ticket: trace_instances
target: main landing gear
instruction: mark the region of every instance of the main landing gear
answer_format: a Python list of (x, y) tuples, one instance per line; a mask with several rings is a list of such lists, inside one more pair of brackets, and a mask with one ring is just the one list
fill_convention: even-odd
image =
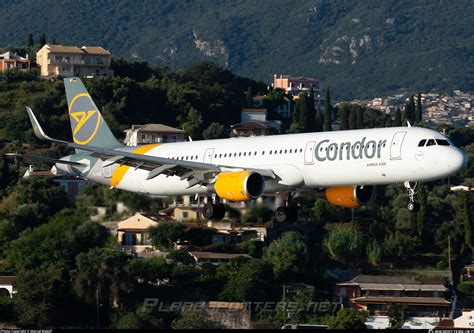
[(205, 219), (212, 220), (220, 220), (224, 217), (226, 212), (225, 207), (222, 203), (215, 202), (217, 203), (206, 203), (203, 207), (201, 211), (202, 214)]
[(414, 197), (416, 193), (415, 191), (417, 184), (417, 182), (411, 182), (407, 181), (403, 183), (408, 192), (409, 198), (409, 202), (407, 208), (410, 212), (417, 212), (419, 211), (421, 207), (419, 203), (415, 202)]
[(290, 222), (291, 221), (296, 221), (298, 216), (297, 215), (297, 207), (291, 207), (290, 208), (289, 203), (294, 195), (290, 192), (287, 192), (287, 197), (285, 201), (285, 206), (279, 206), (275, 212), (275, 218), (278, 223)]

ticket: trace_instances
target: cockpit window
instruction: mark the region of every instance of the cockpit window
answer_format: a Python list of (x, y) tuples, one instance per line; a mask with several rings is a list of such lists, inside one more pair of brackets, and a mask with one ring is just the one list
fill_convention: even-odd
[(448, 141), (443, 139), (436, 139), (437, 144), (441, 146), (448, 146), (450, 145)]
[(425, 144), (427, 140), (425, 139), (424, 139), (420, 141), (418, 145), (418, 147), (423, 147)]
[(431, 146), (436, 145), (435, 139), (429, 139), (426, 145), (427, 146)]

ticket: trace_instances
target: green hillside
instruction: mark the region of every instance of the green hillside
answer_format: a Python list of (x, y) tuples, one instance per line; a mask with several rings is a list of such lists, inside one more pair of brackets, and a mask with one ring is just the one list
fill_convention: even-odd
[(40, 33), (45, 33), (49, 41), (65, 44), (99, 44), (109, 48), (113, 54), (147, 61), (151, 64), (180, 68), (185, 67), (198, 60), (211, 60), (238, 74), (270, 82), (273, 74), (307, 75), (321, 78), (325, 85), (332, 87), (336, 98), (360, 98), (405, 89), (412, 91), (427, 91), (432, 89), (447, 91), (455, 89), (474, 90), (474, 4), (471, 0), (445, 1), (372, 0), (360, 1), (301, 0), (297, 1), (283, 0), (235, 0), (165, 0), (159, 1), (105, 0), (98, 2), (79, 0), (42, 0), (5, 0), (0, 2), (0, 46), (25, 45), (27, 33), (32, 32), (36, 40)]

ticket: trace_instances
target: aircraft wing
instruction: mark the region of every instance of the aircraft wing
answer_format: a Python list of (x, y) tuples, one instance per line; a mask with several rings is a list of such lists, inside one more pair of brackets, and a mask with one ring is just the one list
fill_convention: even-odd
[(92, 153), (91, 156), (97, 157), (105, 161), (102, 167), (106, 167), (116, 163), (150, 171), (146, 180), (152, 179), (162, 174), (169, 176), (178, 176), (183, 180), (189, 181), (189, 187), (201, 184), (208, 184), (220, 173), (224, 171), (241, 170), (250, 170), (260, 173), (263, 177), (270, 178), (277, 178), (272, 170), (245, 168), (190, 161), (178, 160), (161, 157), (145, 155), (135, 153), (116, 149), (105, 148), (78, 144), (51, 138), (45, 134), (34, 114), (28, 106), (27, 110), (35, 135), (41, 140), (52, 142), (72, 148), (88, 151)]

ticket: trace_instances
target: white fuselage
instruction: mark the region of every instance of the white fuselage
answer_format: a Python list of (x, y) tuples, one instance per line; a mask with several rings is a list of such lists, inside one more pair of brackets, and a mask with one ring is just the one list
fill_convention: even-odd
[[(265, 193), (289, 190), (300, 190), (349, 185), (374, 185), (413, 181), (425, 182), (445, 178), (459, 171), (467, 162), (465, 155), (450, 142), (446, 145), (437, 145), (435, 139), (446, 141), (446, 137), (435, 131), (416, 127), (387, 128), (265, 136), (223, 139), (161, 144), (147, 151), (146, 155), (198, 162), (211, 163), (223, 167), (273, 170), (278, 178), (265, 181)], [(177, 176), (162, 175), (146, 181), (148, 170), (129, 168), (121, 177), (116, 188), (159, 196), (209, 193), (209, 188), (204, 186), (195, 186), (188, 188), (189, 183)], [(88, 162), (92, 166), (79, 173), (57, 163), (57, 168), (64, 170), (103, 184), (109, 185), (112, 177), (117, 176), (118, 165), (102, 168), (101, 162)], [(419, 146), (420, 140), (430, 140), (436, 143), (429, 146)], [(125, 147), (118, 150), (134, 151), (138, 147)], [(78, 161), (86, 162), (91, 157), (85, 156)]]

